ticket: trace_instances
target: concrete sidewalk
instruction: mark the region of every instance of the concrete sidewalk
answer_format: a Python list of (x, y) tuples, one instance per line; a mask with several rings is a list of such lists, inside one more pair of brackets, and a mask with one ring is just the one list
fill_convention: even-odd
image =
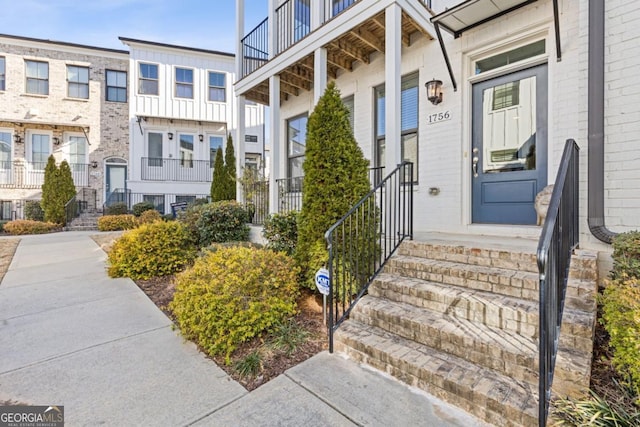
[(67, 232), (22, 238), (9, 270), (0, 285), (0, 402), (8, 400), (37, 405), (65, 405), (66, 425), (161, 426), (203, 425), (222, 426), (314, 426), (370, 425), (477, 426), (484, 425), (460, 411), (372, 370), (366, 369), (339, 356), (323, 353), (291, 369), (281, 376), (250, 393), (173, 330), (169, 321), (130, 279), (108, 279), (105, 269), (105, 254), (89, 237), (96, 232)]

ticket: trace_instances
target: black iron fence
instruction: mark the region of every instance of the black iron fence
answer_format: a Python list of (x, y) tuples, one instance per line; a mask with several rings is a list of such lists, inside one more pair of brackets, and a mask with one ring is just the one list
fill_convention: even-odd
[(329, 335), (329, 351), (333, 352), (333, 333), (348, 315), (355, 304), (366, 292), (370, 283), (382, 269), (387, 261), (405, 239), (413, 237), (413, 181), (405, 182), (405, 176), (413, 176), (413, 163), (404, 162), (382, 180), (341, 219), (332, 226), (325, 234), (329, 252), (328, 267), (330, 282), (328, 327)]
[(311, 29), (311, 12), (309, 4), (295, 0), (287, 0), (275, 10), (277, 39), (275, 53), (278, 55), (303, 38), (308, 35)]
[(188, 202), (187, 204), (196, 202), (196, 199), (204, 199), (209, 200), (210, 195), (206, 194), (190, 194), (192, 195), (179, 194), (137, 193), (122, 189), (117, 189), (108, 194), (103, 207), (103, 212), (107, 211), (107, 209), (117, 203), (124, 203), (130, 212), (135, 204), (143, 202), (148, 202), (154, 205), (154, 208), (162, 214), (168, 214), (172, 213), (171, 208), (172, 203)]
[(292, 211), (300, 211), (302, 207), (303, 176), (300, 177), (286, 178), (276, 180), (278, 195), (278, 213), (286, 213)]
[(172, 158), (159, 158), (141, 157), (141, 179), (148, 181), (166, 181), (211, 182), (213, 173), (213, 162), (206, 160), (176, 159)]
[(267, 180), (246, 184), (245, 184), (243, 189), (245, 200), (245, 206), (250, 215), (250, 222), (255, 225), (263, 225), (266, 218), (269, 213), (269, 181)]
[(242, 77), (246, 76), (259, 68), (267, 62), (269, 58), (268, 37), (268, 18), (267, 17), (241, 40), (243, 60), (242, 67)]
[(573, 139), (569, 139), (566, 143), (537, 250), (537, 258), (539, 273), (540, 303), (539, 312), (540, 319), (539, 372), (539, 426), (544, 427), (547, 420), (561, 324), (572, 252), (578, 244), (579, 234), (578, 216), (579, 212), (579, 148)]
[[(2, 161), (0, 163), (0, 188), (20, 188), (25, 189), (40, 188), (44, 182), (44, 174), (46, 162), (3, 161)], [(69, 165), (71, 170), (74, 183), (76, 187), (85, 187), (89, 185), (89, 164), (70, 163)]]

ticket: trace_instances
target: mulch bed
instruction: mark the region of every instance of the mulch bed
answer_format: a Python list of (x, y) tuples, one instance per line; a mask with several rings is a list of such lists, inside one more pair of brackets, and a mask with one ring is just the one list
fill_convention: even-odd
[[(258, 337), (242, 345), (234, 351), (229, 364), (225, 363), (224, 355), (210, 358), (231, 377), (243, 385), (247, 390), (251, 391), (263, 384), (283, 373), (288, 369), (306, 360), (327, 348), (327, 334), (322, 317), (321, 297), (307, 290), (303, 290), (298, 302), (299, 313), (293, 320), (298, 326), (309, 332), (309, 336), (303, 344), (298, 346), (292, 354), (288, 355), (283, 352), (271, 350), (261, 352), (262, 356), (262, 368), (257, 376), (243, 377), (234, 369), (235, 363), (257, 350), (264, 349), (264, 338)], [(139, 280), (135, 282), (145, 294), (170, 318), (176, 321), (168, 306), (172, 300), (175, 289), (173, 275), (145, 280)]]

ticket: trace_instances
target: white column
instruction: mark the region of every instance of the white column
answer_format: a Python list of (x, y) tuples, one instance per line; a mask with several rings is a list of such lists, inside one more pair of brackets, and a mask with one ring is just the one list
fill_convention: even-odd
[(385, 121), (386, 128), (385, 133), (386, 138), (385, 145), (385, 176), (391, 172), (402, 161), (401, 150), (401, 36), (401, 26), (402, 12), (400, 7), (395, 3), (386, 8), (385, 17), (386, 30), (385, 37)]
[(326, 48), (318, 48), (314, 53), (314, 105), (318, 103), (319, 98), (323, 95), (327, 85), (327, 52)]
[(268, 5), (269, 8), (268, 13), (268, 56), (271, 60), (275, 55), (276, 51), (277, 39), (276, 16), (275, 11), (278, 4), (278, 0), (269, 0)]
[(283, 147), (283, 142), (280, 136), (280, 76), (274, 75), (269, 78), (269, 96), (270, 108), (269, 112), (270, 118), (270, 138), (271, 150), (270, 157), (269, 196), (269, 213), (273, 214), (278, 212), (278, 189), (276, 184), (276, 180), (282, 177), (280, 172), (281, 154), (287, 152)]
[(311, 26), (310, 30), (313, 31), (321, 26), (324, 19), (324, 8), (326, 1), (324, 0), (320, 0), (316, 1), (311, 1), (311, 12), (310, 10), (311, 17)]
[[(236, 100), (236, 131), (233, 137), (235, 141), (236, 163), (236, 172), (238, 177), (242, 176), (243, 171), (245, 152), (245, 100), (244, 96), (238, 96)], [(243, 51), (241, 41), (245, 34), (244, 23), (244, 0), (236, 0), (236, 21), (237, 41), (235, 61), (236, 59), (236, 72), (235, 77), (236, 81), (242, 79), (243, 65)], [(237, 186), (237, 200), (243, 200), (242, 187), (238, 181)], [(235, 90), (232, 92), (235, 94)]]

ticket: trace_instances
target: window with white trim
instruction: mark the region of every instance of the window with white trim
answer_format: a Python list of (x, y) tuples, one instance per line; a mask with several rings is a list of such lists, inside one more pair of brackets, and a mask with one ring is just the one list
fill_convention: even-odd
[(127, 102), (127, 72), (123, 71), (110, 70), (106, 70), (106, 101), (117, 102)]
[(214, 168), (215, 159), (218, 149), (222, 149), (223, 145), (223, 140), (224, 140), (222, 136), (218, 136), (210, 135), (209, 138), (209, 152), (210, 168)]
[(138, 93), (145, 95), (159, 95), (159, 88), (158, 65), (154, 64), (143, 63), (139, 63), (139, 74)]
[(304, 175), (303, 168), (302, 166), (305, 159), (306, 143), (306, 131), (308, 118), (306, 113), (304, 114), (287, 120), (288, 161), (287, 176), (290, 178), (300, 177)]
[(27, 60), (25, 61), (26, 73), (26, 93), (41, 95), (49, 95), (49, 64), (46, 62)]
[(31, 152), (31, 160), (33, 169), (44, 170), (49, 156), (51, 154), (50, 135), (46, 134), (39, 134), (33, 133), (30, 138)]
[(148, 202), (152, 204), (156, 210), (162, 214), (166, 213), (165, 212), (165, 197), (163, 194), (155, 195), (149, 195), (145, 194), (147, 195), (143, 195), (143, 202)]
[(79, 136), (69, 136), (68, 140), (69, 154), (69, 161), (72, 171), (80, 172), (83, 171), (87, 162), (86, 159), (86, 138)]
[(5, 57), (0, 57), (0, 91), (5, 91), (6, 89), (6, 61)]
[(193, 168), (194, 152), (194, 135), (186, 134), (179, 134), (179, 139), (180, 147), (179, 145), (180, 166), (183, 168)]
[(176, 67), (175, 72), (175, 96), (181, 98), (186, 98), (193, 99), (193, 69), (180, 68)]
[(67, 83), (68, 87), (67, 96), (71, 98), (88, 99), (89, 97), (89, 68), (80, 66), (71, 65), (67, 65)]
[(348, 97), (347, 97), (342, 100), (349, 113), (348, 116), (349, 121), (352, 132), (354, 131), (354, 96), (352, 95)]
[(0, 131), (0, 170), (11, 170), (12, 153), (12, 135), (10, 132)]
[(148, 158), (148, 165), (154, 167), (159, 167), (163, 166), (163, 134), (155, 132), (149, 132), (147, 135), (148, 152), (147, 150)]
[(216, 102), (226, 102), (226, 77), (224, 73), (214, 72), (208, 72), (208, 100)]

